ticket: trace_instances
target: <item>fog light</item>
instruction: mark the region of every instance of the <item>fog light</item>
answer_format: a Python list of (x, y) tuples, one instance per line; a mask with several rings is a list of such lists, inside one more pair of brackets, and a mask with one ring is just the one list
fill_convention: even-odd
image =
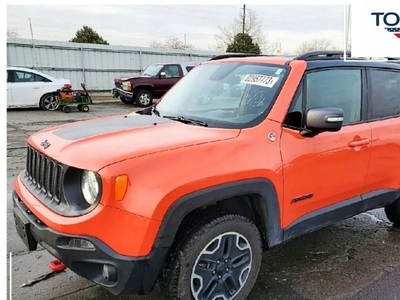
[(95, 246), (90, 242), (86, 240), (82, 239), (73, 238), (68, 242), (68, 246), (72, 248), (76, 248), (84, 250), (95, 250)]
[(107, 265), (103, 265), (102, 273), (105, 280), (105, 281), (109, 281), (114, 282), (117, 280), (117, 272), (115, 267), (113, 266)]

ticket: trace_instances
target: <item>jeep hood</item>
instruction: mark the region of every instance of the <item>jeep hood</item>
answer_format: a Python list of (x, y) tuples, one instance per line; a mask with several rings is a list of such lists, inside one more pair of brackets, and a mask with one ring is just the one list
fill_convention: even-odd
[(159, 117), (131, 113), (131, 114), (70, 123), (42, 130), (34, 134), (29, 138), (28, 143), (46, 155), (60, 162), (70, 166), (97, 171), (103, 167), (123, 160), (164, 151), (204, 144), (237, 137), (240, 133), (240, 129), (220, 129), (189, 125)]

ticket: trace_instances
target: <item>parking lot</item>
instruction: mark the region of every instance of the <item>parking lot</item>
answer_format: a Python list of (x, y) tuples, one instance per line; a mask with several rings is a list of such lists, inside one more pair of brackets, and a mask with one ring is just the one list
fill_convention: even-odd
[[(332, 226), (309, 234), (265, 252), (259, 278), (248, 300), (269, 299), (354, 299), (372, 299), (391, 300), (400, 299), (400, 259), (400, 230), (392, 228), (381, 209), (365, 213)], [(29, 287), (20, 288), (20, 285), (29, 279), (49, 271), (48, 262), (54, 258), (42, 248), (29, 254), (15, 231), (11, 210), (12, 205), (11, 196), (13, 179), (24, 168), (26, 139), (30, 134), (43, 128), (67, 122), (131, 112), (135, 107), (123, 105), (120, 101), (93, 105), (88, 113), (73, 111), (68, 114), (58, 111), (26, 110), (15, 110), (7, 112), (7, 167), (8, 181), (7, 214), (8, 226), (7, 237), (8, 253), (12, 252), (12, 299), (39, 299), (43, 300), (58, 299), (83, 299), (161, 299), (158, 288), (150, 295), (133, 297), (123, 296), (115, 297), (105, 290), (84, 279), (77, 276), (69, 270)]]

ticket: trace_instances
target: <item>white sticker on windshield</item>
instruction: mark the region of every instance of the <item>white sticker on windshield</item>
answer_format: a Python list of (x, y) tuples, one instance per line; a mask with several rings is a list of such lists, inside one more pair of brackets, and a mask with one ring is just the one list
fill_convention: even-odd
[(275, 77), (271, 76), (256, 74), (246, 74), (241, 81), (241, 83), (246, 84), (250, 84), (264, 86), (270, 88), (272, 88), (276, 83), (279, 79), (279, 77)]

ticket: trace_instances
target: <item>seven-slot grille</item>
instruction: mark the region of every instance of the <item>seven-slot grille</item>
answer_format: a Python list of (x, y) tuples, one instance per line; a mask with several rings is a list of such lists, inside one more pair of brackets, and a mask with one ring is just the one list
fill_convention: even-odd
[(28, 145), (27, 150), (26, 172), (28, 177), (28, 180), (49, 197), (58, 202), (60, 202), (61, 198), (61, 183), (63, 170), (63, 166), (57, 162), (51, 159), (29, 146)]

